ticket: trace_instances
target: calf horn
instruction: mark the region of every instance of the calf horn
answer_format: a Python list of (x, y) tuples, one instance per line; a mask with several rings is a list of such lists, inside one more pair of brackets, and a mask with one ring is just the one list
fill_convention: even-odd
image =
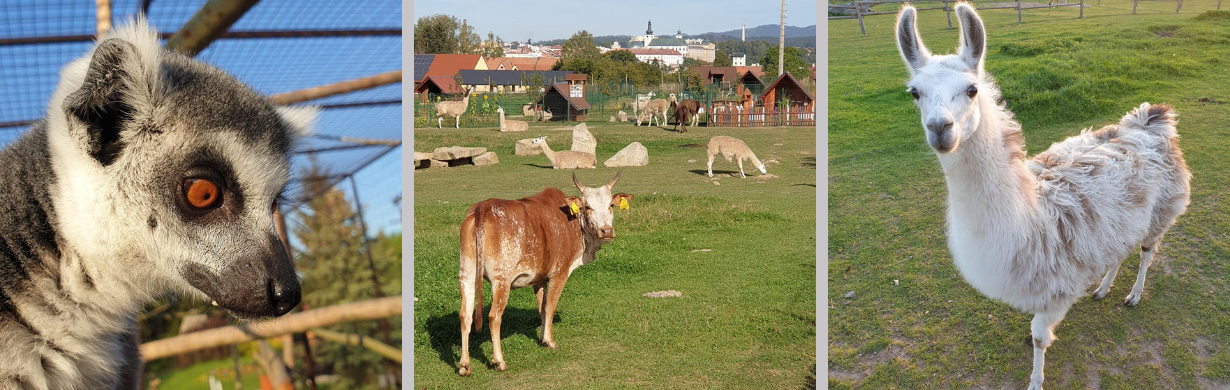
[(617, 181), (622, 173), (622, 171), (618, 171), (614, 178), (608, 183), (604, 186), (608, 189), (612, 188), (613, 186)]

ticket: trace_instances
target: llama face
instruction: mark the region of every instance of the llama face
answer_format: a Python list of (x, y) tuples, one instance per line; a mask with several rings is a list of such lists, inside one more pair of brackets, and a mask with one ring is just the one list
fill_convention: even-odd
[(916, 27), (916, 10), (911, 7), (904, 7), (899, 17), (896, 31), (899, 51), (911, 75), (907, 88), (919, 109), (928, 144), (938, 153), (943, 154), (957, 150), (961, 140), (969, 136), (977, 127), (980, 117), (978, 93), (982, 86), (985, 49), (985, 31), (982, 23), (973, 8), (963, 3), (956, 7), (962, 30), (960, 46), (957, 54), (932, 56), (923, 44)]

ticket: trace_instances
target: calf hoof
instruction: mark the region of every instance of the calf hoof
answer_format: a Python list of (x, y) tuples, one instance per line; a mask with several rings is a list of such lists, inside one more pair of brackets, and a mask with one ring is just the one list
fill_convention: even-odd
[(540, 341), (541, 346), (553, 349), (558, 349), (558, 345), (555, 342), (551, 341)]
[(502, 372), (507, 370), (507, 366), (505, 362), (501, 361), (495, 363), (493, 368), (498, 371)]
[(467, 377), (471, 375), (471, 371), (469, 363), (464, 365), (460, 365), (460, 366), (458, 370), (458, 374), (463, 377)]

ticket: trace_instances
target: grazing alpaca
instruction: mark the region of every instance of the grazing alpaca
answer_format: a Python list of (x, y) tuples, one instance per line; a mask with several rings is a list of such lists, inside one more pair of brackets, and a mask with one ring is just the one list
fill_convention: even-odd
[(496, 109), (499, 116), (499, 130), (502, 132), (506, 132), (527, 131), (528, 127), (528, 122), (517, 120), (505, 120), (505, 113), (502, 107)]
[(539, 145), (543, 152), (552, 164), (554, 169), (594, 169), (596, 166), (596, 159), (595, 155), (590, 153), (570, 150), (556, 152), (551, 150), (546, 141), (546, 136), (536, 138), (531, 142)]
[(641, 126), (642, 118), (647, 118), (648, 123), (647, 126), (652, 126), (653, 120), (660, 115), (661, 119), (659, 123), (660, 126), (665, 126), (666, 118), (666, 113), (670, 106), (670, 103), (665, 99), (654, 99), (645, 104), (645, 105), (641, 111), (641, 115), (638, 116), (637, 126)]
[(1020, 126), (999, 100), (999, 90), (983, 67), (986, 45), (985, 27), (974, 9), (964, 2), (955, 6), (962, 30), (959, 51), (954, 55), (931, 56), (917, 35), (915, 8), (905, 6), (899, 16), (896, 31), (899, 49), (911, 76), (908, 89), (920, 110), (928, 144), (933, 148), (944, 171), (948, 189), (948, 243), (955, 264), (967, 282), (988, 297), (1035, 314), (1030, 327), (1034, 353), (1030, 389), (1042, 389), (1045, 350), (1055, 340), (1053, 329), (1093, 280), (1104, 274), (1094, 298), (1105, 297), (1123, 259), (1136, 247), (1141, 247), (1140, 273), (1125, 303), (1131, 307), (1139, 302), (1147, 270), (1164, 234), (1189, 203), (1189, 172), (1177, 143), (1174, 115), (1169, 106), (1144, 103), (1115, 124), (1074, 136), (1027, 160)]
[(674, 110), (676, 124), (676, 128), (681, 125), (683, 126), (679, 132), (683, 133), (687, 131), (688, 121), (697, 117), (697, 113), (700, 109), (700, 103), (695, 100), (688, 99), (677, 103), (675, 102), (671, 102), (671, 106)]
[(459, 128), (459, 117), (467, 111), (468, 107), (468, 101), (471, 89), (467, 88), (461, 101), (444, 101), (436, 103), (435, 107), (438, 117), (438, 128), (442, 128), (442, 119), (446, 116), (452, 116), (455, 120), (455, 128)]
[(751, 160), (755, 166), (759, 169), (762, 174), (767, 174), (766, 168), (745, 143), (738, 139), (726, 136), (715, 136), (707, 143), (708, 165), (708, 176), (713, 178), (712, 165), (716, 156), (720, 155), (725, 158), (728, 162), (735, 160), (739, 168), (741, 178), (746, 178), (743, 168), (743, 160)]

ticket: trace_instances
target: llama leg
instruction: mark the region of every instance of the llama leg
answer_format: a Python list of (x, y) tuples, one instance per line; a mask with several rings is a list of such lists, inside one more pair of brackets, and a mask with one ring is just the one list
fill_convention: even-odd
[(442, 130), (442, 117), (438, 117), (438, 128), (441, 128)]
[(1117, 274), (1122, 262), (1122, 260), (1115, 264), (1105, 275), (1097, 288), (1094, 292), (1093, 298), (1095, 300), (1104, 298), (1108, 293), (1113, 281)]
[(460, 129), (461, 127), (461, 114), (457, 116), (453, 117), (453, 128), (456, 129)]
[(712, 169), (712, 165), (714, 161), (715, 157), (715, 154), (709, 152), (708, 159), (707, 169), (708, 173), (708, 177), (713, 177)]
[(737, 159), (737, 163), (740, 173), (740, 177), (742, 178), (746, 178), (743, 167), (743, 161), (742, 157)]
[(1051, 343), (1056, 340), (1053, 331), (1054, 326), (1063, 319), (1069, 306), (1059, 310), (1051, 312), (1040, 313), (1036, 313), (1031, 323), (1031, 336), (1034, 349), (1033, 369), (1030, 380), (1029, 390), (1042, 390), (1042, 385), (1044, 378), (1045, 352)]
[(1141, 261), (1139, 270), (1136, 281), (1130, 293), (1124, 300), (1125, 305), (1134, 306), (1138, 304), (1141, 296), (1146, 278), (1147, 269), (1150, 265), (1161, 240), (1160, 239), (1148, 246), (1142, 246), (1140, 256)]

